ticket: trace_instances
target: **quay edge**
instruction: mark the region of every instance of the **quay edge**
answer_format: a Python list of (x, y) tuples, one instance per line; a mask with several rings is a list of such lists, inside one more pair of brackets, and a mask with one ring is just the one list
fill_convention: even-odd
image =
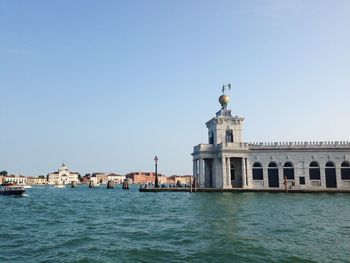
[[(200, 188), (195, 191), (193, 189), (192, 192), (258, 192), (279, 193), (332, 193), (330, 194), (339, 193), (346, 193), (350, 194), (350, 190), (344, 189), (343, 190), (339, 189), (330, 190), (330, 189), (324, 190), (326, 189), (290, 189), (286, 192), (285, 190), (281, 189), (258, 189), (236, 188), (226, 189), (214, 188)], [(190, 188), (147, 188), (145, 189), (139, 189), (140, 192), (190, 192)]]

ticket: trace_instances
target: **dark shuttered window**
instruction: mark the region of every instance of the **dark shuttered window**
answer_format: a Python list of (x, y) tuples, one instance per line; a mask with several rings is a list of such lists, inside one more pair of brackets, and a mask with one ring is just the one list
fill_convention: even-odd
[(263, 180), (263, 169), (261, 163), (254, 163), (253, 167), (252, 171), (253, 169), (253, 180)]
[(294, 168), (292, 163), (291, 162), (287, 162), (284, 164), (283, 171), (283, 176), (287, 178), (289, 180), (294, 180)]
[(318, 163), (316, 162), (311, 162), (309, 166), (309, 172), (310, 180), (320, 180), (320, 168)]
[(350, 180), (350, 163), (346, 161), (341, 164), (341, 179), (344, 180)]

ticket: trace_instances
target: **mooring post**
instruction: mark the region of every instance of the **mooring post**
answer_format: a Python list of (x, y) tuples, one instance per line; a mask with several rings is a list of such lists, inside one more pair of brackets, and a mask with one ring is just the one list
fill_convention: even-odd
[(89, 188), (94, 188), (94, 182), (90, 180), (89, 184)]
[(125, 179), (123, 183), (122, 189), (126, 190), (129, 189), (129, 183), (128, 179)]
[(113, 189), (114, 187), (114, 182), (112, 180), (108, 180), (107, 185), (107, 189)]

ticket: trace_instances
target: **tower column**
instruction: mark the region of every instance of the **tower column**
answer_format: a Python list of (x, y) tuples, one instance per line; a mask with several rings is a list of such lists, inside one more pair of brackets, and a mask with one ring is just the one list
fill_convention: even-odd
[(342, 183), (343, 181), (341, 179), (341, 169), (340, 167), (336, 165), (336, 180), (337, 188), (341, 188), (343, 187), (343, 183)]
[(246, 166), (247, 187), (250, 188), (252, 187), (252, 168), (250, 162), (249, 163), (248, 158), (245, 158)]
[(205, 188), (207, 188), (211, 187), (210, 184), (210, 174), (209, 167), (210, 169), (209, 161), (208, 159), (204, 159), (204, 184)]
[(200, 188), (204, 188), (204, 178), (203, 163), (203, 158), (200, 158), (199, 161), (199, 186)]
[(196, 183), (197, 185), (198, 181), (197, 167), (196, 164), (197, 160), (193, 160), (193, 177), (195, 181), (195, 185)]
[(222, 159), (222, 167), (223, 173), (222, 184), (223, 188), (232, 188), (230, 180), (230, 158), (224, 157)]
[(232, 188), (231, 179), (231, 167), (230, 158), (227, 158), (227, 171), (226, 182), (227, 188)]
[(243, 158), (241, 159), (242, 165), (242, 187), (245, 188), (246, 186), (246, 169), (245, 158)]
[(222, 174), (221, 183), (220, 181), (221, 188), (225, 188), (226, 186), (226, 178), (227, 172), (226, 157), (222, 156), (222, 167), (221, 165), (222, 169), (221, 168), (222, 172)]
[(278, 173), (279, 183), (279, 187), (280, 189), (284, 189), (285, 187), (284, 183), (284, 179), (283, 166), (281, 164), (277, 164), (278, 166)]
[(326, 188), (326, 184), (325, 173), (325, 166), (320, 166), (320, 180), (321, 186), (322, 188)]

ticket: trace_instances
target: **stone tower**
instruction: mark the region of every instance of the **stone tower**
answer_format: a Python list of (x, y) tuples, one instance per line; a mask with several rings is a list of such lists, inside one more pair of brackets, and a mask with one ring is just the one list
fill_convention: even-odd
[[(193, 156), (194, 166), (194, 175), (197, 176), (197, 180), (199, 187), (212, 188), (221, 188), (244, 187), (246, 183), (246, 172), (248, 145), (243, 142), (242, 130), (244, 118), (241, 118), (237, 116), (233, 117), (230, 110), (226, 109), (229, 102), (229, 97), (224, 94), (225, 85), (223, 88), (223, 94), (218, 98), (222, 108), (217, 112), (215, 117), (210, 120), (206, 123), (208, 130), (208, 144), (201, 144), (195, 147), (194, 148)], [(231, 88), (229, 84), (225, 86)]]

